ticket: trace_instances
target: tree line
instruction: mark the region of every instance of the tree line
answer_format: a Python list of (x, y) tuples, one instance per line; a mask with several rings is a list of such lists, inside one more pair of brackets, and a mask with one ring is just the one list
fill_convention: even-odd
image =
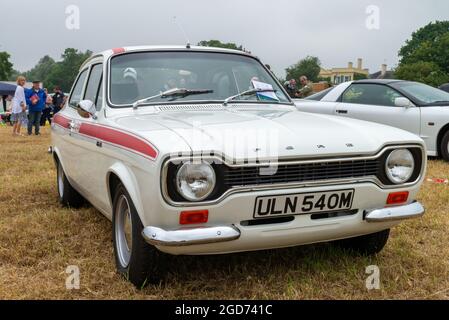
[[(438, 86), (449, 82), (449, 21), (435, 21), (414, 32), (409, 40), (399, 49), (399, 65), (394, 71), (395, 77), (399, 79), (422, 82), (434, 86)], [(25, 72), (20, 72), (14, 69), (8, 52), (0, 52), (0, 80), (7, 80), (14, 81), (19, 74), (23, 74), (30, 80), (41, 80), (46, 88), (52, 88), (58, 84), (65, 93), (69, 91), (81, 65), (93, 53), (88, 50), (83, 52), (73, 48), (66, 48), (60, 60), (56, 61), (48, 55), (42, 57), (32, 69)], [(286, 68), (286, 79), (298, 79), (301, 75), (305, 75), (313, 82), (327, 79), (320, 78), (321, 63), (318, 57), (308, 56), (296, 63)], [(218, 47), (247, 51), (243, 46), (232, 43), (224, 43), (218, 40), (203, 40), (197, 44), (201, 46)]]

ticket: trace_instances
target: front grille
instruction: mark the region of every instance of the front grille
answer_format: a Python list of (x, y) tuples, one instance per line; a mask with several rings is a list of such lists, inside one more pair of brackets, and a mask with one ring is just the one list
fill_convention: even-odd
[[(257, 189), (258, 186), (276, 187), (285, 184), (308, 184), (316, 183), (320, 185), (331, 181), (356, 180), (368, 181), (369, 178), (376, 177), (382, 187), (397, 187), (387, 177), (384, 166), (387, 158), (394, 148), (382, 151), (376, 158), (357, 158), (334, 160), (322, 160), (302, 162), (279, 162), (273, 171), (266, 166), (233, 166), (218, 162), (212, 163), (216, 174), (216, 187), (205, 201), (215, 201), (232, 189), (249, 188)], [(167, 198), (176, 203), (189, 204), (178, 192), (176, 186), (176, 175), (182, 163), (176, 163), (172, 160), (167, 163), (166, 184)], [(420, 177), (423, 167), (423, 150), (417, 146), (406, 148), (411, 151), (415, 160), (415, 171), (407, 183), (416, 182)]]
[(280, 164), (272, 170), (268, 170), (260, 167), (240, 167), (236, 168), (226, 167), (223, 168), (223, 180), (226, 187), (229, 188), (241, 186), (264, 185), (287, 183), (293, 183), (314, 182), (324, 180), (329, 180), (353, 178), (357, 178), (371, 176), (376, 176), (379, 171), (381, 162), (378, 158), (371, 160), (355, 160), (347, 161), (311, 163), (301, 164)]

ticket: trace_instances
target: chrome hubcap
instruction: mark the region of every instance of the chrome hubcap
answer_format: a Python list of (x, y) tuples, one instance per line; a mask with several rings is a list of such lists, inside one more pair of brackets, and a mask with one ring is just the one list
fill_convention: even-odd
[(128, 265), (130, 260), (132, 247), (132, 229), (131, 210), (126, 196), (121, 195), (117, 203), (115, 215), (116, 248), (119, 260), (121, 265), (126, 268)]
[(60, 163), (58, 163), (57, 181), (58, 183), (58, 191), (61, 198), (63, 197), (64, 188), (63, 179), (63, 175), (64, 175), (62, 167)]

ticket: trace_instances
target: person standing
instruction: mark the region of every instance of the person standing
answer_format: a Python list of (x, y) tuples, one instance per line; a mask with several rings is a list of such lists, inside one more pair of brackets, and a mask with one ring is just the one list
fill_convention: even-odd
[(5, 114), (7, 111), (6, 103), (7, 95), (4, 95), (0, 97), (0, 98), (2, 102), (2, 104), (4, 111)]
[(40, 135), (40, 121), (42, 113), (46, 103), (47, 96), (45, 92), (40, 87), (40, 81), (33, 81), (33, 85), (32, 88), (27, 90), (25, 94), (29, 112), (28, 131), (28, 135), (31, 135), (33, 126), (35, 127), (35, 135)]
[(305, 75), (304, 75), (300, 77), (300, 82), (302, 86), (302, 87), (297, 93), (297, 97), (304, 98), (305, 98), (313, 94), (313, 85), (308, 79)]
[(51, 96), (48, 93), (47, 89), (45, 87), (44, 91), (47, 96), (46, 103), (44, 109), (43, 109), (41, 118), (40, 122), (40, 126), (45, 126), (46, 124), (47, 119), (49, 123), (51, 126), (51, 114), (53, 110), (53, 100)]
[(286, 84), (285, 88), (287, 92), (291, 98), (296, 98), (297, 96), (297, 84), (295, 79), (291, 79)]
[(53, 115), (60, 111), (63, 108), (65, 95), (64, 94), (59, 86), (55, 86), (57, 87), (54, 87), (53, 104), (53, 109), (54, 107), (53, 114)]
[(10, 119), (13, 124), (13, 136), (21, 135), (20, 131), (23, 121), (26, 120), (26, 100), (24, 86), (26, 82), (26, 78), (20, 75), (17, 79), (17, 85), (15, 93), (12, 102), (11, 117)]

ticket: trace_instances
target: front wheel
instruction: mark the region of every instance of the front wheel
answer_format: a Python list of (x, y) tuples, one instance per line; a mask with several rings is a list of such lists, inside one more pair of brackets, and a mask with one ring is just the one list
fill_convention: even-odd
[(57, 186), (59, 198), (59, 202), (64, 206), (67, 207), (79, 208), (85, 203), (85, 199), (74, 189), (68, 180), (66, 175), (63, 169), (60, 161), (58, 160), (56, 164), (57, 168)]
[(379, 253), (383, 249), (387, 242), (390, 234), (390, 229), (375, 233), (361, 236), (347, 239), (339, 240), (334, 243), (344, 249), (359, 253), (363, 255), (373, 255)]
[(441, 147), (440, 145), (441, 154), (442, 158), (446, 161), (449, 161), (449, 131), (447, 131), (444, 135), (441, 141)]
[(162, 279), (165, 274), (165, 255), (152, 246), (146, 243), (142, 235), (143, 227), (142, 223), (133, 203), (127, 191), (121, 183), (116, 188), (113, 204), (113, 242), (116, 265), (118, 272), (131, 282), (138, 288), (142, 288), (151, 283), (157, 283)]

